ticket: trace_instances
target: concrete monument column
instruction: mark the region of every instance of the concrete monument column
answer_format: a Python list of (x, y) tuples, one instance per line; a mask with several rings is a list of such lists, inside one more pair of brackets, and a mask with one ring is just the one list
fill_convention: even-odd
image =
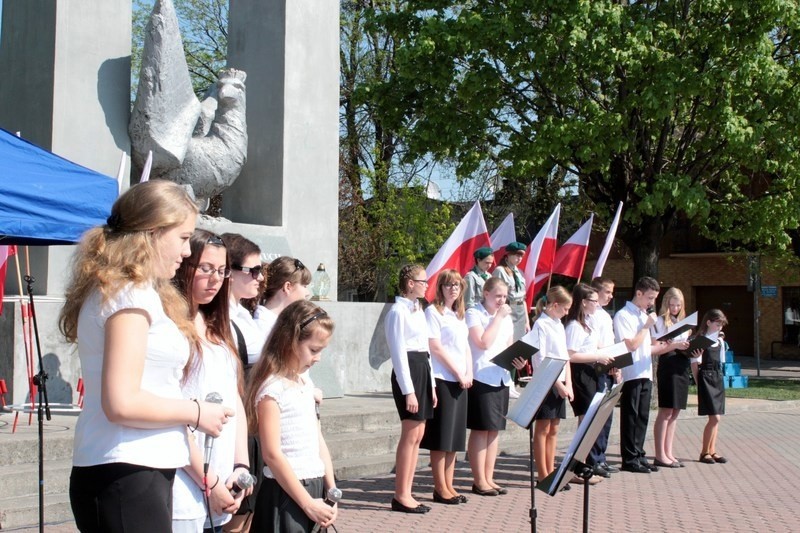
[(248, 160), (241, 174), (232, 187), (223, 193), (223, 216), (239, 223), (267, 226), (269, 232), (286, 238), (292, 254), (302, 260), (313, 272), (320, 262), (324, 263), (332, 280), (330, 298), (336, 300), (338, 245), (338, 148), (339, 124), (339, 0), (231, 0), (229, 13), (228, 66), (247, 71)]
[[(131, 0), (7, 0), (3, 3), (0, 48), (0, 126), (10, 131), (20, 131), (23, 137), (79, 164), (111, 176), (116, 175), (122, 152), (130, 153), (127, 131), (130, 103)], [(36, 293), (62, 295), (65, 284), (64, 270), (73, 250), (72, 246), (32, 247), (31, 252)], [(17, 284), (11, 281), (7, 289), (10, 294), (17, 293)]]

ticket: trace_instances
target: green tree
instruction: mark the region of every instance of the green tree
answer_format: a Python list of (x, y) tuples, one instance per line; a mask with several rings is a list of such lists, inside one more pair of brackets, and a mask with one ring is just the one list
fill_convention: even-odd
[(470, 0), (454, 3), (441, 0), (419, 0), (394, 13), (374, 13), (375, 25), (403, 40), (404, 46), (396, 52), (396, 75), (372, 89), (383, 120), (403, 136), (412, 158), (424, 154), (457, 161), (460, 176), (467, 176), (490, 160), (507, 183), (537, 182), (560, 171), (576, 178), (578, 192), (601, 216), (612, 217), (615, 204), (624, 200), (626, 208), (618, 234), (634, 257), (634, 277), (658, 274), (659, 243), (678, 216), (692, 222), (696, 231), (718, 242), (773, 252), (785, 250), (790, 241), (788, 231), (798, 226), (800, 203), (797, 199), (799, 142), (798, 135), (798, 1), (685, 0), (636, 1), (626, 0)]

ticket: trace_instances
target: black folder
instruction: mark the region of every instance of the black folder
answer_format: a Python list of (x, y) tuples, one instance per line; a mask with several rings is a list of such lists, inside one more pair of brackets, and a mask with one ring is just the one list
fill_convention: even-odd
[(494, 357), (491, 361), (494, 364), (512, 372), (515, 368), (511, 362), (518, 357), (521, 357), (528, 361), (532, 355), (539, 351), (539, 349), (521, 340), (518, 340), (499, 354)]
[(595, 370), (598, 375), (606, 373), (613, 368), (621, 368), (629, 366), (633, 364), (632, 354), (630, 352), (623, 354), (616, 357), (614, 359), (610, 364), (605, 365), (597, 362), (594, 366)]
[(686, 351), (690, 356), (692, 352), (696, 350), (704, 350), (714, 345), (716, 341), (712, 340), (705, 336), (701, 335), (691, 338), (690, 342), (689, 347)]

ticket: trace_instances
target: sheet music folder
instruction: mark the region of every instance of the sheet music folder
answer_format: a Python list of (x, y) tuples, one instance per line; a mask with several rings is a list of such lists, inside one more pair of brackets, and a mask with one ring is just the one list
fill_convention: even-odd
[(670, 327), (665, 333), (657, 337), (656, 340), (665, 341), (676, 337), (684, 332), (696, 327), (698, 322), (698, 314), (696, 311), (683, 320)]
[(540, 350), (522, 340), (518, 340), (492, 359), (491, 362), (498, 366), (510, 371), (514, 370), (512, 361), (518, 357), (522, 357), (528, 362), (533, 355)]
[(702, 335), (690, 339), (689, 347), (686, 352), (689, 354), (695, 350), (703, 350), (708, 348), (714, 345), (716, 341)]
[(606, 364), (596, 363), (594, 366), (595, 370), (598, 374), (602, 374), (606, 373), (613, 368), (621, 368), (629, 366), (633, 364), (632, 354), (629, 352), (621, 355), (614, 358), (611, 364)]

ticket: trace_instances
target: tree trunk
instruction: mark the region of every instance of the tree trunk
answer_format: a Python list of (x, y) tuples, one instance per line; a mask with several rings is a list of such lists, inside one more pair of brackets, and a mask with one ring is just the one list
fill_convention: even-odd
[(635, 286), (636, 282), (642, 277), (647, 276), (658, 279), (658, 263), (660, 255), (660, 249), (664, 233), (665, 223), (659, 218), (645, 218), (639, 226), (632, 231), (626, 233), (623, 237), (623, 241), (630, 248), (634, 261), (633, 276), (631, 287)]

